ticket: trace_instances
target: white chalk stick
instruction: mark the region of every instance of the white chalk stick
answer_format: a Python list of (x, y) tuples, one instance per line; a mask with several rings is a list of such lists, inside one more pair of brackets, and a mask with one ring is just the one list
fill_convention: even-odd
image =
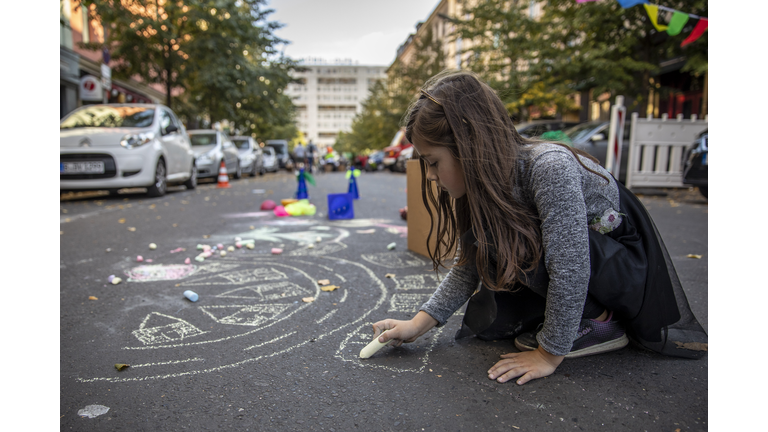
[(365, 347), (361, 351), (359, 357), (363, 359), (371, 357), (374, 354), (379, 350), (390, 343), (391, 340), (384, 343), (379, 342), (379, 337), (384, 334), (386, 330), (380, 334), (376, 337)]

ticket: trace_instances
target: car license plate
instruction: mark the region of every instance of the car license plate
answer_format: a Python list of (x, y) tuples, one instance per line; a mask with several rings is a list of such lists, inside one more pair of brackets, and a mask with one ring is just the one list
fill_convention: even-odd
[(66, 162), (60, 163), (60, 174), (103, 174), (105, 170), (103, 161), (88, 161), (86, 162)]

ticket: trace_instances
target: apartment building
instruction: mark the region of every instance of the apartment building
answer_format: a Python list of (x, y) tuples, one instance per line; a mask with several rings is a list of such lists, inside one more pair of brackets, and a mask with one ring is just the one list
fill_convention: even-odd
[(385, 81), (387, 66), (361, 65), (354, 64), (350, 61), (333, 64), (326, 63), (321, 60), (304, 60), (302, 64), (307, 70), (293, 73), (293, 77), (298, 79), (299, 83), (289, 84), (285, 93), (292, 98), (297, 108), (297, 127), (304, 135), (307, 141), (311, 140), (321, 149), (328, 146), (333, 146), (340, 132), (349, 132), (355, 115), (362, 111), (362, 104), (368, 97), (370, 88), (379, 80)]
[(163, 87), (157, 84), (147, 84), (138, 79), (115, 79), (111, 78), (110, 57), (108, 52), (88, 51), (79, 46), (80, 42), (104, 41), (104, 29), (100, 22), (89, 19), (78, 0), (60, 0), (60, 114), (61, 118), (76, 108), (85, 104), (134, 102), (145, 103), (165, 103), (165, 92)]

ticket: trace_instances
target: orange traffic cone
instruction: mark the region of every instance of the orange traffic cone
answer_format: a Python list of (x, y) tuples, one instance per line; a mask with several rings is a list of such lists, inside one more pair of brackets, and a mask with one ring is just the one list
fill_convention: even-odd
[(218, 188), (229, 188), (230, 186), (228, 177), (225, 164), (222, 160), (220, 167), (218, 178)]

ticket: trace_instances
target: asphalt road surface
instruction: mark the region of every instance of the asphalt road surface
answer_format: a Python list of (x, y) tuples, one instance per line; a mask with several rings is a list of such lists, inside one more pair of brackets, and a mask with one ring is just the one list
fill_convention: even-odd
[[(629, 431), (706, 431), (708, 427), (708, 357), (692, 360), (665, 357), (631, 346), (613, 353), (564, 361), (553, 375), (521, 386), (489, 380), (485, 372), (506, 352), (516, 351), (512, 341), (485, 342), (475, 338), (453, 339), (462, 319), (461, 311), (416, 342), (398, 348), (386, 347), (369, 359), (358, 359), (359, 351), (372, 339), (371, 324), (381, 318), (410, 318), (439, 283), (425, 258), (407, 249), (407, 226), (397, 211), (406, 204), (406, 175), (388, 172), (364, 173), (357, 179), (361, 199), (354, 201), (354, 220), (328, 219), (327, 195), (348, 191), (344, 172), (317, 174), (317, 186), (308, 185), (310, 200), (317, 207), (317, 215), (281, 218), (260, 210), (262, 201), (292, 198), (298, 187), (294, 175), (284, 172), (232, 181), (228, 190), (209, 182), (192, 191), (173, 187), (165, 197), (148, 198), (139, 191), (118, 195), (62, 194), (60, 206), (60, 431), (177, 431), (182, 430), (295, 431), (540, 431), (544, 430)], [(641, 194), (665, 240), (692, 307), (701, 324), (707, 329), (707, 200), (691, 190), (672, 190), (663, 195)], [(197, 262), (202, 245), (234, 247), (236, 238), (253, 241), (253, 249), (242, 247)], [(199, 301), (191, 302), (182, 295), (187, 289), (198, 293)], [(324, 291), (318, 281), (326, 279), (338, 289)], [(109, 282), (110, 275), (123, 279), (118, 285)], [(130, 365), (120, 371), (115, 364)]]

